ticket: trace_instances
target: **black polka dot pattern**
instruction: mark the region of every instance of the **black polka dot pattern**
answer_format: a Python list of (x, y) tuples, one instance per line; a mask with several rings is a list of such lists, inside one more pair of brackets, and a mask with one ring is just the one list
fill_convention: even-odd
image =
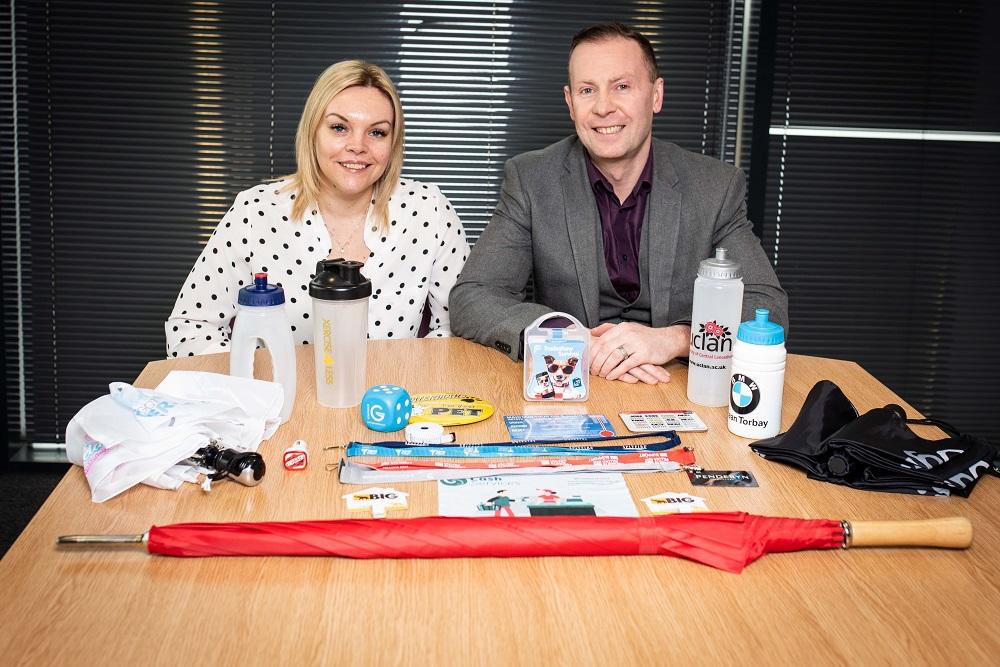
[[(316, 262), (329, 256), (332, 241), (318, 213), (308, 212), (310, 223), (290, 220), (294, 196), (283, 189), (286, 181), (241, 192), (207, 243), (183, 285), (166, 327), (168, 358), (227, 351), (239, 288), (252, 283), (252, 274), (267, 270), (271, 284), (281, 284), (285, 291), (285, 307), (297, 345), (313, 342), (312, 300), (306, 296)], [(369, 306), (368, 337), (374, 339), (415, 337), (426, 302), (431, 307), (431, 337), (451, 336), (447, 304), (448, 296), (469, 254), (469, 247), (454, 208), (436, 186), (403, 179), (390, 197), (389, 220), (407, 222), (380, 228), (372, 219), (365, 223), (364, 240), (371, 252), (362, 273), (373, 283), (373, 292), (379, 295)], [(257, 255), (245, 249), (258, 247)]]

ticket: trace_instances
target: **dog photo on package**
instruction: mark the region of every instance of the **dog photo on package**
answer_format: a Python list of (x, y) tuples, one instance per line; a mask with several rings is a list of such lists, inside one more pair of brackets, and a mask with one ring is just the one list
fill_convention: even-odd
[[(564, 313), (553, 313), (537, 320), (525, 331), (525, 360), (524, 396), (527, 400), (550, 401), (585, 401), (588, 395), (589, 367), (588, 359), (589, 331), (574, 318)], [(568, 319), (571, 323), (567, 327), (547, 328), (540, 326), (544, 320), (550, 320), (556, 316)]]

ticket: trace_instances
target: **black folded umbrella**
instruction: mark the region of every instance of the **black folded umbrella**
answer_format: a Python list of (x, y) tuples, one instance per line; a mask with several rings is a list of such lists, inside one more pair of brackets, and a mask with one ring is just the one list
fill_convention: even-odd
[[(862, 489), (915, 494), (968, 496), (982, 475), (988, 472), (1000, 477), (1000, 450), (989, 442), (957, 431), (947, 423), (931, 419), (907, 419), (903, 408), (895, 404), (871, 410), (861, 416), (835, 383), (825, 380), (816, 384), (808, 395), (800, 413), (788, 431), (772, 438), (751, 443), (750, 448), (764, 458), (789, 464), (804, 469), (810, 478)], [(939, 426), (950, 436), (939, 440), (927, 440), (914, 433), (906, 424), (927, 424)]]

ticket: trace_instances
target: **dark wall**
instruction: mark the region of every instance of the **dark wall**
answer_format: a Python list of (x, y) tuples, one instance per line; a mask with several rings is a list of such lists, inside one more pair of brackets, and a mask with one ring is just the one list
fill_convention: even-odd
[(996, 184), (1000, 158), (999, 80), (994, 71), (999, 62), (1000, 12), (995, 2), (916, 2), (895, 0), (888, 2), (777, 2), (771, 128), (898, 129), (994, 134), (989, 141), (893, 139), (875, 137), (769, 136), (763, 241), (790, 296), (791, 325), (790, 351), (855, 360), (921, 411), (1000, 442), (1000, 430), (993, 414), (998, 403), (991, 390), (1000, 367), (1000, 355), (990, 333), (1000, 328), (1000, 273), (994, 270), (1000, 191)]

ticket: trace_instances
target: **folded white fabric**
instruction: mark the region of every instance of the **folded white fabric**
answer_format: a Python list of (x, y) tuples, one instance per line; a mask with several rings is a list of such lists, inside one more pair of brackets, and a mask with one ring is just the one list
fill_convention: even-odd
[(277, 383), (205, 372), (171, 371), (155, 390), (140, 389), (126, 383), (115, 382), (109, 385), (109, 394), (94, 400), (78, 412), (67, 426), (66, 438), (67, 454), (72, 463), (82, 466), (91, 489), (93, 502), (102, 502), (141, 482), (160, 488), (177, 488), (185, 481), (197, 481), (193, 466), (181, 463), (214, 438), (232, 450), (253, 451), (279, 428), (284, 389)]

